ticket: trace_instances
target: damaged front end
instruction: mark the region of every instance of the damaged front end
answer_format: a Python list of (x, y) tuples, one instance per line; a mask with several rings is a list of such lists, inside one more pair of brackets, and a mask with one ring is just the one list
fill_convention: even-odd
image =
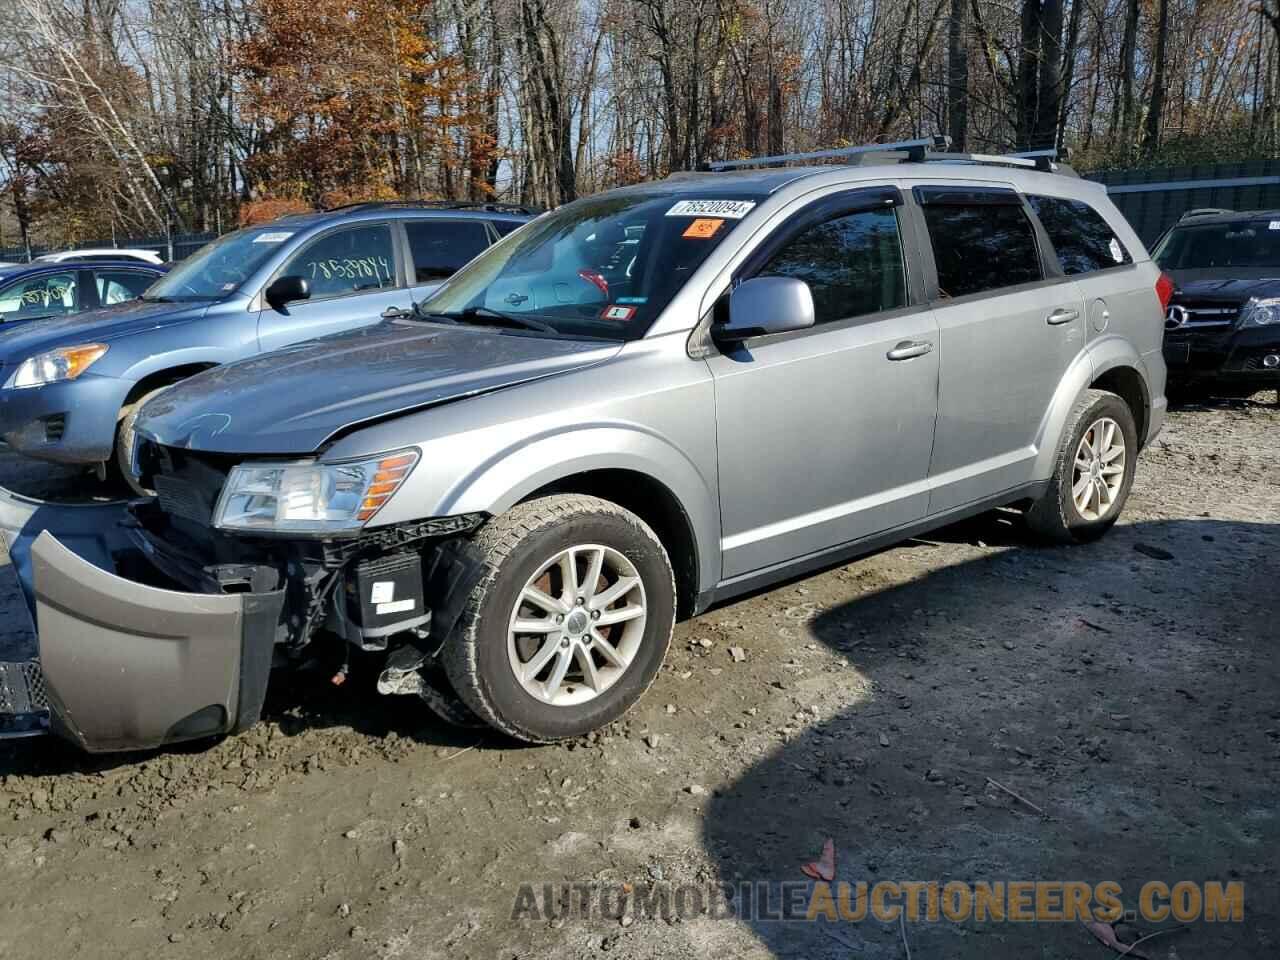
[[(211, 516), (229, 466), (221, 458), (165, 450), (163, 468), (150, 477), (159, 495), (153, 500), (86, 506), (61, 506), (29, 501), (0, 490), (0, 520), (15, 575), (28, 602), (10, 621), (25, 621), (0, 647), (0, 737), (51, 731), (92, 752), (143, 749), (242, 730), (259, 720), (271, 669), (312, 659), (315, 641), (325, 640), (339, 680), (345, 676), (349, 650), (396, 651), (383, 676), (399, 676), (426, 666), (461, 612), (465, 596), (482, 573), (459, 539), (484, 521), (483, 515), (434, 519), (363, 530), (346, 537), (245, 537), (214, 529)], [(433, 703), (424, 683), (388, 683), (388, 692), (412, 692)]]

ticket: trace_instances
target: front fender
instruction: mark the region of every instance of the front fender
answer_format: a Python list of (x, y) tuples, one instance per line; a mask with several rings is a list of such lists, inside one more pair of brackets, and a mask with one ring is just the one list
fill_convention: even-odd
[(1041, 480), (1049, 478), (1053, 474), (1058, 447), (1070, 413), (1076, 402), (1092, 383), (1108, 371), (1121, 367), (1128, 367), (1137, 371), (1146, 383), (1146, 368), (1142, 358), (1129, 341), (1119, 336), (1103, 336), (1095, 339), (1075, 359), (1062, 378), (1041, 423), (1037, 441), (1038, 452), (1035, 465), (1034, 479)]
[[(440, 516), (474, 513), (501, 514), (537, 490), (559, 481), (591, 470), (625, 470), (646, 476), (663, 485), (681, 506), (690, 526), (697, 550), (699, 590), (717, 583), (720, 576), (719, 542), (720, 530), (714, 476), (709, 478), (685, 452), (656, 433), (632, 423), (577, 424), (514, 440), (453, 479), (432, 503), (430, 514)], [(379, 523), (396, 522), (402, 510), (416, 511), (423, 505), (415, 496), (402, 501), (399, 494), (378, 517)], [(429, 449), (424, 462), (433, 460)]]
[(218, 366), (240, 359), (245, 353), (229, 348), (213, 348), (203, 345), (147, 354), (128, 366), (120, 377), (135, 383), (153, 374), (181, 368), (204, 366)]

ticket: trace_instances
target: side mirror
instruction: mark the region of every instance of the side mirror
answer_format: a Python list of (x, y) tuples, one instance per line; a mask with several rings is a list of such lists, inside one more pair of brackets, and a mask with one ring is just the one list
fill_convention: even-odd
[(790, 277), (758, 277), (744, 281), (732, 290), (729, 301), (729, 316), (727, 322), (712, 328), (712, 337), (719, 342), (736, 342), (755, 337), (804, 329), (814, 326), (815, 310), (811, 292), (806, 282)]
[(269, 285), (264, 292), (264, 296), (268, 304), (275, 309), (279, 309), (292, 302), (309, 299), (311, 294), (308, 281), (303, 277), (289, 275), (278, 278)]

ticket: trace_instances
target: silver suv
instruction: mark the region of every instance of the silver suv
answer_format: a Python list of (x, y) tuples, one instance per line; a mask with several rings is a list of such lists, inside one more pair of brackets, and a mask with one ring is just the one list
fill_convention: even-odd
[(1022, 506), (1030, 529), (1060, 543), (1095, 539), (1118, 519), (1133, 480), (1137, 456), (1164, 420), (1163, 318), (1170, 285), (1101, 188), (1048, 161), (940, 156), (911, 145), (871, 163), (687, 174), (589, 197), (539, 217), (477, 257), (410, 317), (302, 344), (203, 373), (156, 397), (140, 413), (134, 471), (156, 499), (139, 503), (93, 565), (44, 532), (32, 548), (41, 669), (56, 728), (90, 750), (145, 746), (237, 730), (258, 719), (270, 667), (327, 657), (338, 683), (359, 651), (385, 652), (378, 689), (416, 695), (453, 721), (482, 721), (527, 742), (575, 737), (620, 717), (656, 678), (678, 616), (997, 506)]

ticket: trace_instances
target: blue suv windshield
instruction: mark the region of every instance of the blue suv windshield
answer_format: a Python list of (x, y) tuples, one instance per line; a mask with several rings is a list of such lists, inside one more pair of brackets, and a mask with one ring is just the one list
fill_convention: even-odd
[(293, 235), (294, 231), (281, 225), (267, 226), (240, 230), (226, 235), (202, 247), (150, 287), (142, 298), (149, 301), (177, 301), (218, 300), (235, 292), (251, 276)]
[(623, 340), (640, 338), (700, 264), (764, 196), (712, 191), (696, 194), (649, 191), (598, 196), (576, 201), (536, 220), (477, 257), (420, 307), (424, 313), (484, 323), (506, 316), (524, 326), (567, 335)]

